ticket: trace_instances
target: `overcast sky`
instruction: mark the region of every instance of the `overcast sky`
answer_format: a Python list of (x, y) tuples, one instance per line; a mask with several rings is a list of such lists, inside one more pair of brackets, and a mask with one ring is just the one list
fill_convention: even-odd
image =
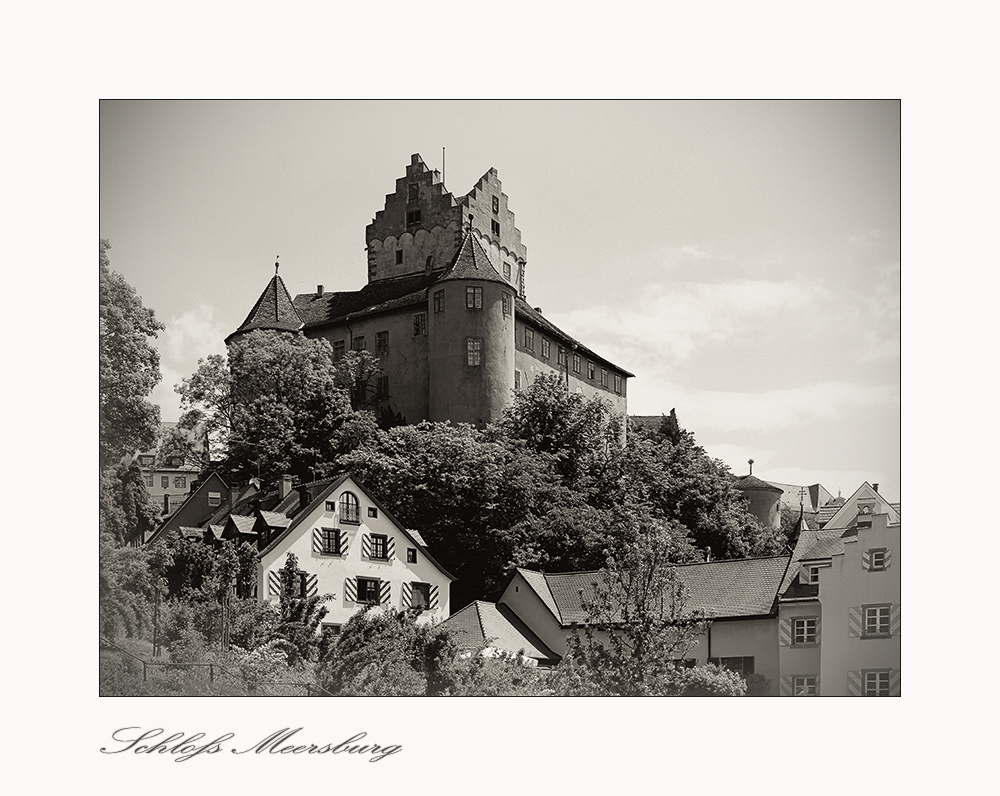
[(900, 113), (896, 102), (104, 102), (100, 114), (100, 234), (111, 242), (110, 259), (167, 327), (158, 340), (163, 381), (153, 394), (165, 420), (178, 419), (178, 397), (172, 388), (208, 354), (224, 352), (223, 338), (240, 325), (272, 274), (276, 254), (289, 292), (359, 289), (366, 281), (365, 229), (415, 152), (432, 168), (442, 169), (442, 147), (446, 148), (445, 184), (457, 196), (465, 194), (490, 167), (496, 168), (527, 249), (527, 300), (565, 331), (635, 375), (628, 385), (629, 414), (676, 413), (707, 451), (743, 475), (752, 456), (755, 474), (772, 481), (822, 485), (848, 495), (867, 479), (892, 500), (900, 498)]

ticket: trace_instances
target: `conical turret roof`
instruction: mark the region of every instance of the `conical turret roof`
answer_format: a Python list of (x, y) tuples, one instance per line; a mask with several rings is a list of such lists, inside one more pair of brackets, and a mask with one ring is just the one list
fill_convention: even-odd
[(256, 330), (299, 331), (303, 326), (303, 322), (295, 308), (289, 293), (277, 272), (270, 281), (244, 322), (238, 329), (226, 338), (227, 345), (236, 335)]
[(472, 279), (498, 282), (506, 285), (510, 285), (494, 267), (489, 257), (476, 236), (471, 231), (467, 231), (459, 249), (439, 281), (458, 280), (467, 280)]

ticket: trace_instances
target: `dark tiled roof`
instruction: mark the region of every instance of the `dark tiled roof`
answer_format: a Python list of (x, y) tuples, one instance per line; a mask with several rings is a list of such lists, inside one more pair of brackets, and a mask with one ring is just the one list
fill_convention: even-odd
[(784, 491), (782, 489), (752, 475), (752, 474), (736, 477), (735, 481), (735, 485), (742, 490), (761, 490), (775, 492), (780, 494)]
[(255, 517), (235, 514), (230, 514), (229, 517), (233, 522), (236, 528), (239, 533), (248, 534), (252, 533), (254, 525), (256, 521)]
[(321, 297), (314, 294), (301, 294), (295, 297), (294, 306), (307, 328), (311, 328), (341, 321), (349, 315), (353, 316), (366, 315), (426, 301), (426, 289), (440, 277), (440, 273), (429, 275), (419, 275), (369, 283), (358, 291), (338, 292), (324, 292)]
[(788, 587), (782, 594), (781, 599), (786, 600), (817, 599), (819, 592), (819, 584), (805, 584), (796, 578), (791, 583)]
[(799, 560), (803, 561), (829, 558), (839, 553), (843, 552), (843, 537), (833, 537), (820, 539), (803, 553)]
[(506, 285), (510, 284), (496, 270), (476, 236), (467, 232), (458, 251), (439, 281), (472, 279), (498, 282)]
[(283, 513), (261, 510), (260, 514), (265, 523), (271, 528), (287, 528), (291, 522), (291, 519)]
[(442, 625), (454, 631), (456, 639), (463, 648), (474, 648), (483, 644), (517, 654), (522, 651), (528, 657), (538, 660), (555, 661), (559, 656), (549, 650), (507, 606), (480, 601), (476, 601), (452, 615)]
[(811, 551), (821, 543), (830, 543), (830, 549), (834, 549), (838, 543), (842, 550), (842, 543), (840, 537), (842, 530), (819, 530), (805, 529), (799, 535), (794, 548), (788, 570), (781, 586), (781, 594), (784, 595), (792, 584), (796, 581), (799, 573), (799, 562)]
[(838, 505), (828, 505), (821, 507), (818, 511), (818, 522), (821, 527), (827, 524), (836, 514), (840, 509), (842, 504)]
[(257, 330), (297, 331), (303, 327), (303, 323), (281, 278), (276, 273), (259, 298), (244, 322), (236, 331), (226, 339), (226, 343), (236, 334)]

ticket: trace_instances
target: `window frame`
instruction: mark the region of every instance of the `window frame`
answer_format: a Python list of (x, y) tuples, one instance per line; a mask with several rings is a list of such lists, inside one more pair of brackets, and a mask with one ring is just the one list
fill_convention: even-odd
[(534, 351), (534, 331), (526, 325), (523, 330), (523, 343), (525, 350)]
[(546, 338), (542, 336), (541, 345), (541, 357), (547, 360), (551, 358), (550, 341)]
[[(890, 696), (891, 669), (867, 669), (862, 671), (862, 696), (886, 696)], [(870, 693), (869, 680), (872, 675), (875, 675), (874, 688), (875, 693)]]
[(378, 518), (378, 508), (369, 506), (367, 509), (367, 518)]
[(494, 214), (499, 214), (500, 205), (499, 202), (499, 197), (493, 194), (492, 199), (492, 210)]
[[(892, 605), (888, 603), (862, 605), (862, 638), (889, 638), (891, 634), (891, 627)], [(874, 619), (875, 630), (870, 632), (869, 628), (870, 622), (869, 617), (871, 611)]]
[(792, 618), (792, 646), (796, 647), (817, 646), (819, 639), (818, 633), (819, 625), (819, 616), (798, 616)]
[(388, 352), (389, 346), (388, 336), (389, 334), (388, 330), (383, 330), (381, 331), (377, 331), (375, 337), (375, 346), (376, 354), (384, 354)]
[(388, 375), (380, 375), (376, 377), (375, 398), (380, 399), (388, 397), (389, 393), (389, 379)]
[(417, 564), (417, 551), (415, 548), (411, 548), (407, 547), (406, 563), (411, 564)]
[(407, 202), (410, 203), (419, 201), (419, 183), (409, 183), (408, 186)]
[(336, 528), (321, 527), (322, 555), (329, 555), (338, 556), (342, 555), (341, 547), (340, 530)]
[(399, 265), (403, 264), (403, 251), (402, 247), (395, 250), (395, 264)]
[(616, 394), (622, 394), (622, 376), (616, 372), (614, 375), (614, 390)]
[(406, 211), (405, 222), (406, 220), (405, 226), (408, 227), (420, 225), (422, 220), (421, 215), (421, 208), (411, 209)]
[(169, 476), (161, 475), (161, 487), (159, 488), (165, 489), (169, 488)]
[[(430, 610), (430, 583), (411, 581), (410, 606), (411, 609), (426, 610)], [(415, 602), (418, 594), (425, 598), (426, 602), (424, 605), (416, 605)]]
[(351, 351), (366, 351), (366, 336), (362, 334), (363, 335), (356, 335), (352, 336), (351, 345)]
[(512, 273), (512, 265), (508, 262), (503, 263), (503, 275), (506, 281), (510, 282)]
[(413, 335), (414, 337), (427, 335), (427, 312), (421, 312), (413, 314)]
[(433, 306), (435, 314), (443, 312), (445, 309), (445, 292), (443, 288), (434, 292), (433, 297)]
[(573, 355), (573, 361), (572, 365), (573, 369), (573, 372), (577, 374), (581, 373), (582, 365), (582, 358), (579, 354), (574, 352)]
[(466, 290), (466, 310), (477, 311), (483, 309), (483, 288), (480, 286), (475, 286), (467, 285)]
[(335, 361), (342, 359), (346, 353), (346, 339), (334, 340), (332, 344), (333, 353), (333, 357)]
[(601, 368), (601, 386), (607, 389), (608, 385), (608, 370), (605, 368)]
[(349, 491), (345, 491), (338, 497), (338, 516), (342, 524), (357, 525), (361, 525), (360, 506), (360, 502), (356, 495)]
[(505, 317), (509, 317), (511, 314), (511, 296), (504, 291), (502, 294), (502, 315)]
[(596, 378), (596, 367), (594, 363), (588, 360), (588, 379), (592, 381)]
[(389, 561), (388, 546), (388, 540), (389, 538), (387, 534), (373, 533), (369, 535), (369, 540), (371, 547), (371, 560)]
[[(377, 605), (381, 603), (381, 581), (377, 578), (366, 576), (356, 576), (355, 580), (356, 590), (356, 602), (360, 604)], [(374, 591), (374, 599), (370, 596), (365, 600), (362, 595), (370, 591)], [(362, 587), (362, 583), (366, 584), (363, 592)]]
[[(886, 560), (888, 549), (884, 547), (880, 548), (873, 548), (867, 551), (870, 557), (869, 571), (884, 571), (887, 569)], [(876, 556), (880, 557), (882, 563), (876, 564)]]
[(221, 506), (222, 500), (222, 492), (213, 492), (209, 491), (208, 494), (208, 507), (216, 507)]
[(500, 222), (496, 219), (491, 219), (491, 230), (492, 234), (499, 237), (501, 234), (501, 227)]
[(792, 696), (818, 696), (818, 679), (816, 675), (792, 675)]
[(467, 367), (482, 367), (482, 346), (483, 338), (471, 337), (467, 337), (466, 364)]

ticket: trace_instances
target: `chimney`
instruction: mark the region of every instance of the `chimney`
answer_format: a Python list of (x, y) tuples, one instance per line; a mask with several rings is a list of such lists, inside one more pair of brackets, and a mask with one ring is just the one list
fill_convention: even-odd
[(170, 502), (168, 494), (164, 494), (163, 497), (164, 504), (163, 509), (164, 514), (170, 514)]
[(309, 487), (305, 486), (301, 486), (297, 488), (299, 495), (299, 504), (298, 511), (302, 511), (306, 509), (311, 501), (311, 493)]
[(316, 297), (319, 298), (323, 297), (324, 291), (324, 287), (322, 284), (318, 285), (317, 286), (316, 293)]
[(879, 492), (879, 485), (878, 483), (874, 483), (872, 486), (873, 486), (873, 490), (877, 493)]
[(290, 493), (292, 489), (292, 475), (286, 474), (281, 476), (279, 484), (279, 501), (284, 500)]

